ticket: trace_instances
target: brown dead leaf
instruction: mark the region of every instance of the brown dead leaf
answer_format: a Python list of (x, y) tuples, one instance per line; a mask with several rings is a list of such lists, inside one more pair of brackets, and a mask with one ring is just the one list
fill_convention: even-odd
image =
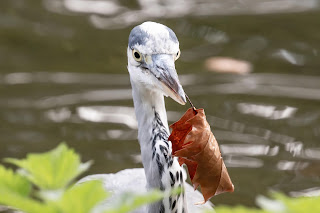
[(221, 155), (220, 149), (207, 121), (203, 109), (194, 110), (190, 107), (180, 120), (170, 126), (173, 130), (169, 138), (172, 143), (172, 154), (177, 157), (179, 157), (179, 161), (180, 165), (185, 164), (187, 165), (189, 174), (195, 190), (200, 185), (205, 202), (213, 196), (225, 192), (233, 192), (234, 188)]

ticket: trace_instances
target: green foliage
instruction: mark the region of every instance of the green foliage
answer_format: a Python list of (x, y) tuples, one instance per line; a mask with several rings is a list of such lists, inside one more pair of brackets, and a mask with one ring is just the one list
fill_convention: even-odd
[[(230, 206), (219, 206), (215, 208), (215, 213), (295, 213), (316, 212), (320, 212), (320, 197), (305, 197), (291, 198), (279, 193), (272, 194), (273, 200), (260, 196), (257, 199), (257, 203), (262, 209), (243, 207), (245, 206), (228, 207)], [(210, 213), (209, 211), (205, 213)]]
[[(15, 172), (0, 165), (0, 204), (29, 213), (87, 213), (91, 212), (104, 200), (108, 197), (109, 193), (105, 191), (102, 181), (94, 180), (77, 184), (71, 182), (80, 174), (87, 170), (91, 164), (90, 162), (85, 163), (81, 163), (79, 155), (62, 143), (56, 148), (49, 152), (37, 154), (28, 154), (26, 158), (21, 160), (10, 158), (5, 160), (19, 167), (18, 171)], [(172, 194), (158, 191), (153, 191), (139, 195), (129, 194), (122, 195), (120, 202), (107, 209), (96, 208), (101, 211), (94, 211), (108, 213), (115, 212), (123, 213), (131, 211), (145, 204), (157, 201)], [(176, 189), (173, 193), (177, 193), (180, 191)], [(36, 186), (32, 188), (32, 183)]]
[(31, 190), (31, 185), (26, 178), (20, 175), (13, 172), (12, 170), (8, 169), (7, 169), (1, 165), (0, 166), (0, 189), (7, 191), (13, 191), (19, 195), (24, 196), (28, 196)]
[[(219, 206), (215, 208), (215, 211), (211, 211), (211, 213), (215, 212), (218, 213), (268, 213), (267, 211), (259, 209), (251, 208), (246, 207), (242, 206), (231, 207), (227, 206)], [(205, 213), (210, 213), (208, 212), (207, 212)]]
[[(80, 162), (80, 156), (64, 144), (60, 144), (58, 147), (51, 151), (41, 154), (29, 154), (26, 159), (19, 160), (10, 158), (5, 161), (15, 164), (20, 168), (17, 173), (0, 165), (0, 204), (8, 206), (14, 209), (18, 209), (26, 213), (88, 213), (92, 212), (103, 213), (127, 213), (143, 205), (158, 201), (168, 196), (179, 194), (182, 189), (176, 189), (171, 192), (152, 191), (142, 194), (126, 193), (121, 195), (118, 200), (106, 209), (100, 203), (107, 198), (110, 194), (104, 190), (103, 183), (98, 180), (93, 180), (77, 184), (71, 183), (77, 176), (89, 168), (91, 162), (83, 163)], [(273, 194), (271, 199), (260, 196), (257, 199), (257, 203), (262, 209), (239, 206), (232, 207), (224, 206), (215, 207), (215, 211), (207, 211), (206, 213), (287, 213), (320, 212), (320, 197), (308, 197), (290, 198), (282, 194)]]
[(22, 196), (18, 194), (14, 191), (0, 189), (0, 194), (5, 196), (0, 196), (0, 203), (23, 211), (27, 213), (44, 213), (42, 212), (51, 213), (86, 213), (90, 212), (97, 204), (106, 198), (106, 193), (102, 186), (101, 181), (90, 181), (70, 188), (64, 192), (58, 200), (46, 202), (47, 201), (36, 200), (30, 197)]
[(290, 198), (282, 194), (277, 194), (279, 193), (273, 195), (273, 197), (277, 200), (283, 203), (285, 207), (285, 211), (284, 212), (294, 213), (311, 212), (320, 212), (320, 197), (306, 197)]
[[(90, 163), (81, 163), (79, 155), (65, 145), (65, 144), (61, 144), (52, 151), (40, 154), (29, 154), (26, 159), (19, 160), (17, 159), (6, 159), (6, 161), (17, 165), (21, 169), (15, 172), (0, 165), (0, 203), (13, 208), (21, 210), (28, 213), (71, 213), (75, 212), (80, 213), (86, 213), (91, 212), (96, 205), (107, 197), (107, 193), (104, 189), (101, 181), (92, 181), (76, 185), (70, 185), (71, 181), (77, 176), (89, 168)], [(40, 188), (35, 187), (32, 192), (32, 183)], [(36, 199), (34, 195), (39, 196)]]
[(31, 185), (29, 181), (24, 177), (19, 174), (15, 173), (10, 169), (7, 169), (0, 164), (0, 203), (19, 209), (23, 209), (27, 212), (31, 212), (36, 213), (46, 212), (51, 213), (51, 211), (47, 208), (37, 201), (27, 198), (30, 194), (31, 190)]
[(31, 191), (31, 185), (29, 181), (24, 177), (19, 174), (13, 172), (12, 170), (4, 168), (1, 164), (0, 166), (0, 203), (14, 208), (23, 210), (26, 212), (38, 213), (45, 212), (52, 213), (55, 211), (51, 211), (51, 208), (41, 204), (40, 202), (32, 199), (28, 197)]
[(87, 213), (91, 211), (97, 204), (107, 198), (107, 193), (104, 189), (101, 181), (88, 181), (90, 182), (85, 182), (74, 186), (69, 189), (65, 192), (61, 198), (61, 199), (56, 202), (55, 203), (63, 213), (75, 213), (73, 212), (82, 213)]
[(48, 152), (40, 154), (28, 154), (26, 159), (19, 160), (10, 158), (5, 160), (23, 169), (22, 174), (26, 176), (31, 182), (40, 188), (46, 190), (53, 190), (60, 189), (64, 187), (70, 183), (73, 179), (85, 171), (89, 168), (91, 164), (90, 162), (82, 163), (80, 161), (80, 157), (73, 150), (68, 148), (63, 142), (56, 148)]

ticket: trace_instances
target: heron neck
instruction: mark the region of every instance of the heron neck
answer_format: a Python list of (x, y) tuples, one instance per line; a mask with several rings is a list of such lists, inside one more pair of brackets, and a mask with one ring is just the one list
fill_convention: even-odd
[[(169, 131), (168, 127), (167, 118), (163, 94), (144, 88), (146, 87), (141, 88), (131, 80), (133, 97), (136, 116), (138, 123), (138, 138), (140, 145), (142, 161), (144, 167), (147, 183), (147, 188), (153, 188), (163, 190), (170, 190), (171, 188), (179, 186), (184, 187), (185, 178), (186, 176), (184, 171), (180, 166), (176, 158), (171, 155), (172, 149), (171, 142), (167, 140)], [(169, 197), (169, 198), (149, 206), (149, 212), (162, 212), (160, 213), (176, 212), (180, 213), (186, 211), (184, 203), (185, 198), (184, 194), (180, 196)]]
[[(165, 137), (168, 136), (169, 129), (168, 131), (167, 117), (165, 107), (164, 98), (162, 94), (143, 88), (139, 88), (133, 81), (132, 84), (132, 89), (134, 104), (135, 112), (138, 123), (138, 138), (140, 145), (142, 161), (144, 168), (147, 180), (147, 186), (151, 188), (160, 188), (160, 178), (158, 167), (153, 159), (157, 153), (154, 151), (158, 142), (156, 137), (155, 139), (155, 134), (159, 132)], [(164, 138), (165, 141), (168, 138)], [(172, 155), (169, 152), (168, 155)]]

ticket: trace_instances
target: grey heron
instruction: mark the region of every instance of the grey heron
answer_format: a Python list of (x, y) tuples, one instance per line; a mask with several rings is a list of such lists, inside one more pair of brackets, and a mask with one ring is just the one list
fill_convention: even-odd
[(191, 186), (185, 182), (186, 178), (185, 170), (180, 166), (176, 158), (171, 155), (172, 146), (170, 141), (168, 141), (169, 131), (165, 106), (164, 96), (168, 96), (177, 102), (184, 105), (186, 101), (185, 93), (179, 81), (175, 66), (175, 62), (180, 56), (179, 42), (174, 32), (166, 26), (155, 22), (145, 22), (133, 28), (129, 37), (129, 42), (127, 50), (128, 64), (127, 68), (129, 72), (132, 89), (132, 93), (136, 117), (138, 122), (138, 138), (141, 150), (141, 156), (144, 169), (129, 169), (121, 171), (115, 174), (110, 174), (89, 176), (82, 180), (102, 179), (107, 190), (113, 192), (113, 196), (108, 202), (113, 202), (120, 193), (127, 191), (132, 191), (139, 192), (151, 189), (169, 190), (179, 185), (185, 189), (185, 193), (179, 195), (168, 197), (163, 200), (137, 210), (134, 212), (163, 213), (178, 213), (189, 212), (194, 213), (204, 209), (212, 209), (210, 202), (200, 206), (193, 205), (203, 199), (202, 195)]

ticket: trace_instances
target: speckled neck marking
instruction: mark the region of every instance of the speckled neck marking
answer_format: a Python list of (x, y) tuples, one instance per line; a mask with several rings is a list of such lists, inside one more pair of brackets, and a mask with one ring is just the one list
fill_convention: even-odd
[[(163, 94), (156, 91), (146, 89), (146, 88), (131, 79), (132, 90), (135, 112), (138, 123), (138, 136), (141, 152), (141, 157), (145, 172), (147, 184), (147, 189), (158, 189), (166, 191), (178, 186), (184, 187), (185, 177), (186, 177), (185, 172), (179, 164), (177, 159), (171, 155), (172, 149), (172, 144), (168, 139), (169, 131), (167, 123), (167, 118)], [(149, 205), (147, 209), (147, 213), (179, 213), (186, 212), (185, 199), (184, 193), (180, 195), (167, 198), (159, 202)]]
[[(182, 169), (179, 165), (177, 159), (171, 155), (172, 149), (171, 143), (168, 139), (168, 133), (160, 118), (159, 114), (158, 114), (153, 107), (154, 113), (154, 119), (152, 123), (152, 135), (150, 141), (152, 145), (152, 161), (155, 162), (159, 175), (159, 187), (161, 191), (170, 190), (175, 187), (184, 187), (185, 180)], [(185, 212), (184, 198), (184, 194), (181, 194), (177, 196), (171, 196), (155, 204), (150, 206), (149, 212), (171, 213), (180, 213)]]

